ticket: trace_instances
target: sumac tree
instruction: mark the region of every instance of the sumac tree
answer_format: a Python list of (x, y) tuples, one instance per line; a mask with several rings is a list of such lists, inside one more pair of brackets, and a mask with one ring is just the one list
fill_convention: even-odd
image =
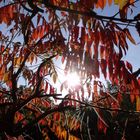
[[(102, 133), (101, 139), (110, 134), (114, 135), (114, 128), (118, 128), (117, 124), (114, 124), (117, 114), (121, 112), (128, 115), (123, 122), (123, 125), (117, 138), (126, 139), (126, 131), (129, 114), (139, 114), (140, 108), (140, 79), (138, 78), (140, 70), (134, 72), (132, 64), (123, 60), (123, 56), (126, 55), (131, 41), (132, 45), (136, 45), (135, 39), (131, 33), (129, 27), (133, 27), (140, 35), (140, 15), (132, 12), (139, 1), (129, 0), (124, 1), (114, 0), (37, 0), (0, 0), (0, 89), (0, 138), (5, 139), (64, 139), (100, 139), (99, 133)], [(65, 73), (72, 72), (77, 72), (81, 81), (79, 85), (74, 87), (69, 88), (66, 81), (61, 86), (61, 92), (64, 87), (67, 92), (67, 96), (61, 96), (54, 87), (52, 82), (56, 83), (59, 76), (56, 66), (56, 59), (61, 59), (65, 66)], [(118, 12), (111, 16), (98, 14), (98, 8), (103, 10), (106, 6), (110, 7), (115, 5), (114, 4), (118, 6)], [(126, 93), (130, 101), (136, 108), (130, 110), (121, 105), (124, 99), (123, 97)], [(101, 80), (102, 76), (112, 84), (113, 88), (106, 88)], [(129, 19), (129, 12), (133, 13)], [(59, 103), (55, 102), (59, 99)], [(94, 129), (91, 125), (95, 125)]]

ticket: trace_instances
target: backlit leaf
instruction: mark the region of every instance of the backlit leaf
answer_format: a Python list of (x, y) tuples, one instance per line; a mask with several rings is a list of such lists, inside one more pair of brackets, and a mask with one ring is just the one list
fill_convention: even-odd
[(126, 67), (130, 70), (131, 74), (133, 72), (132, 67), (132, 66), (127, 60), (126, 62)]
[(102, 10), (104, 8), (106, 4), (106, 0), (98, 0), (97, 5), (98, 8), (99, 6)]
[(112, 3), (112, 0), (108, 0), (109, 7)]
[(119, 9), (122, 10), (125, 5), (130, 1), (128, 0), (114, 0), (114, 3), (117, 5), (119, 5)]
[(3, 77), (3, 81), (6, 82), (10, 80), (10, 73), (8, 72), (6, 72)]
[(14, 65), (15, 65), (19, 66), (21, 63), (21, 57), (18, 57), (14, 59)]
[(132, 36), (131, 35), (127, 27), (126, 29), (125, 27), (124, 31), (127, 37), (132, 43), (136, 45), (136, 43)]
[(58, 77), (56, 72), (55, 74), (54, 72), (53, 77), (53, 82), (56, 83), (57, 77)]
[(130, 99), (133, 104), (135, 100), (135, 94), (134, 96), (133, 91), (131, 95), (130, 93)]
[(140, 111), (140, 97), (138, 95), (136, 98), (136, 110), (139, 111)]

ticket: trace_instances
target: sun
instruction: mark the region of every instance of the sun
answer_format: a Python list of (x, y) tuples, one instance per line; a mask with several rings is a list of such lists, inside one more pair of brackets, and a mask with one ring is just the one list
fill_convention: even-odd
[(80, 78), (76, 72), (72, 72), (74, 73), (70, 73), (66, 75), (66, 80), (69, 87), (74, 87), (80, 84)]

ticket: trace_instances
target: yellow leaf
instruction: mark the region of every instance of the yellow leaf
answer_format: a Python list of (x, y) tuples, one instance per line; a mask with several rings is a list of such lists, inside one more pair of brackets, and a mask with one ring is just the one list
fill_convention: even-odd
[(120, 0), (114, 0), (114, 4), (118, 5), (118, 1)]
[(120, 0), (114, 0), (114, 4), (118, 5), (119, 1)]
[(53, 82), (56, 83), (57, 77), (58, 77), (56, 72), (55, 74), (54, 72), (53, 77)]
[(114, 0), (114, 4), (118, 5), (120, 10), (122, 10), (125, 5), (130, 1), (128, 0)]
[(140, 97), (138, 96), (137, 95), (136, 102), (136, 110), (139, 111), (140, 111)]

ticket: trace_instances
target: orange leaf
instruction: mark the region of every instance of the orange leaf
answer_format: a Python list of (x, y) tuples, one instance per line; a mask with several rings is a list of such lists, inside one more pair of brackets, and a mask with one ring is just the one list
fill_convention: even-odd
[(3, 77), (3, 81), (5, 82), (9, 81), (10, 77), (10, 73), (8, 72), (6, 73), (5, 73)]
[(130, 97), (131, 103), (134, 103), (135, 97), (136, 96), (132, 93), (131, 95), (130, 93)]
[(108, 0), (109, 7), (112, 3), (112, 0)]
[(99, 6), (102, 10), (104, 8), (106, 4), (106, 0), (98, 0), (97, 5), (98, 8)]
[(15, 65), (19, 66), (21, 62), (21, 57), (18, 57), (14, 59), (14, 65)]
[(139, 111), (140, 111), (140, 97), (138, 96), (136, 96), (136, 110)]
[(101, 131), (102, 131), (106, 134), (107, 127), (106, 126), (101, 119), (98, 119), (97, 126), (98, 124), (98, 130)]
[(7, 8), (10, 18), (13, 18), (13, 5), (12, 5), (8, 7), (8, 10)]
[(132, 43), (136, 45), (136, 43), (134, 39), (131, 35), (127, 27), (126, 29), (125, 27), (124, 31), (127, 37)]

